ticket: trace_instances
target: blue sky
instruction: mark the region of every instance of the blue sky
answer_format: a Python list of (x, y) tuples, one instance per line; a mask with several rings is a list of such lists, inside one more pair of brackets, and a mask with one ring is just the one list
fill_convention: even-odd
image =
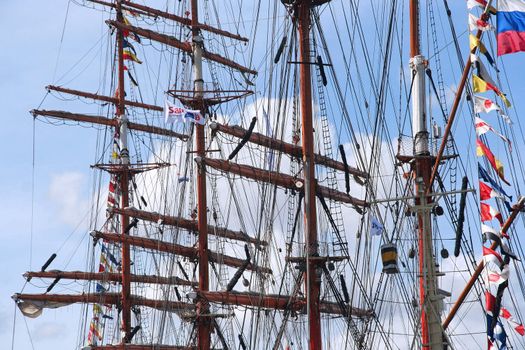
[[(44, 86), (52, 82), (60, 45), (60, 38), (68, 1), (10, 1), (0, 2), (0, 20), (2, 51), (0, 55), (0, 91), (3, 108), (0, 143), (5, 163), (0, 179), (2, 218), (3, 223), (1, 233), (3, 243), (0, 263), (6, 271), (0, 290), (0, 341), (4, 349), (10, 348), (14, 306), (9, 296), (21, 289), (24, 283), (21, 273), (29, 269), (30, 254), (32, 186), (33, 120), (28, 111), (37, 107), (45, 94)], [(56, 250), (74, 228), (70, 219), (75, 213), (64, 211), (68, 205), (63, 200), (61, 194), (77, 198), (81, 202), (87, 198), (89, 189), (86, 159), (93, 160), (93, 131), (75, 130), (71, 127), (66, 127), (59, 131), (57, 127), (36, 123), (34, 224), (32, 267), (37, 270), (52, 252)], [(73, 344), (76, 336), (78, 317), (70, 317), (68, 312), (56, 313), (52, 310), (44, 320), (28, 320), (28, 328), (33, 338), (35, 349), (51, 348), (52, 344), (62, 349)], [(64, 47), (59, 62), (69, 62), (70, 66), (78, 57), (76, 53), (94, 42), (93, 35), (98, 27), (90, 28), (89, 24), (98, 23), (99, 15), (72, 5), (64, 41)], [(16, 322), (15, 349), (31, 349), (23, 318), (18, 314)], [(64, 260), (67, 255), (67, 244), (61, 255)]]
[[(0, 176), (0, 204), (2, 224), (0, 264), (5, 271), (0, 292), (0, 344), (7, 349), (11, 345), (14, 305), (9, 296), (21, 289), (24, 283), (22, 273), (30, 268), (38, 269), (53, 252), (63, 245), (55, 266), (63, 266), (71, 258), (70, 253), (86, 237), (86, 223), (75, 229), (82, 216), (78, 214), (87, 203), (90, 187), (89, 165), (93, 163), (96, 131), (68, 126), (53, 126), (37, 122), (35, 126), (35, 164), (33, 168), (33, 120), (28, 111), (37, 107), (45, 94), (44, 86), (54, 82), (79, 59), (80, 54), (97, 42), (105, 28), (100, 13), (71, 4), (62, 45), (60, 43), (68, 2), (64, 0), (33, 1), (29, 0), (5, 0), (0, 2), (0, 40), (2, 47), (0, 54), (0, 93), (2, 104), (2, 125), (0, 133), (0, 147), (4, 162)], [(79, 319), (76, 315), (77, 307), (67, 307), (65, 311), (45, 310), (45, 316), (35, 320), (27, 320), (27, 329), (23, 318), (18, 314), (16, 319), (15, 350), (31, 350), (28, 332), (32, 335), (35, 349), (60, 348), (72, 348), (76, 338)], [(515, 110), (520, 111), (522, 102), (519, 96), (525, 91), (521, 85), (525, 78), (523, 63), (524, 53), (504, 58), (513, 91)], [(82, 73), (70, 86), (92, 91), (97, 81)], [(33, 252), (30, 260), (31, 233), (31, 208), (34, 203), (34, 227), (32, 241)], [(466, 13), (463, 1), (453, 1), (455, 11)], [(35, 192), (33, 202), (32, 197), (33, 171)], [(53, 102), (45, 107), (53, 108)]]

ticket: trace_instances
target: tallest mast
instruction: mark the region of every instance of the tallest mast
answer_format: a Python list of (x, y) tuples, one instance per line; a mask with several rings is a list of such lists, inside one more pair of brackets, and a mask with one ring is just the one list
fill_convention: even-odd
[(319, 304), (321, 277), (320, 268), (312, 258), (318, 255), (318, 251), (316, 199), (316, 190), (313, 131), (311, 73), (310, 56), (310, 30), (311, 22), (310, 11), (315, 2), (311, 0), (297, 0), (296, 12), (300, 44), (300, 83), (302, 130), (302, 141), (305, 201), (304, 212), (304, 221), (306, 245), (306, 285), (307, 309), (309, 322), (309, 350), (322, 350), (320, 313)]
[[(199, 265), (199, 292), (207, 292), (209, 289), (209, 268), (208, 245), (207, 202), (205, 165), (202, 163), (198, 165), (197, 182), (197, 187), (198, 243)], [(191, 0), (192, 49), (193, 59), (194, 89), (194, 101), (196, 101), (196, 107), (200, 110), (204, 109), (203, 102), (203, 66), (202, 62), (203, 48), (203, 42), (199, 27), (198, 12), (198, 0)], [(209, 304), (201, 298), (197, 301), (197, 345), (199, 350), (209, 350), (211, 346), (211, 320), (209, 314)], [(195, 124), (195, 134), (196, 152), (197, 156), (201, 158), (205, 156), (205, 134), (204, 125)]]
[(414, 167), (416, 187), (416, 204), (415, 209), (418, 215), (419, 286), (421, 321), (421, 331), (422, 349), (433, 350), (443, 349), (443, 330), (441, 326), (441, 301), (438, 294), (435, 262), (433, 252), (431, 221), (431, 216), (432, 199), (426, 195), (430, 192), (430, 182), (433, 159), (429, 151), (429, 135), (427, 126), (425, 89), (426, 85), (425, 72), (428, 62), (421, 53), (419, 33), (419, 0), (410, 0), (410, 46), (411, 52), (410, 67), (413, 73), (412, 101), (413, 113), (413, 120), (412, 125), (414, 148)]

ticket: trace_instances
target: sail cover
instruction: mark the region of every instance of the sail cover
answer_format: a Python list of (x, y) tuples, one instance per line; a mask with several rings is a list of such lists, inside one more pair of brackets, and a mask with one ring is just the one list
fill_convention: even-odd
[(30, 301), (24, 300), (26, 301), (18, 301), (17, 304), (18, 307), (24, 316), (31, 318), (35, 318), (39, 317), (42, 313), (44, 308), (48, 308), (53, 309), (69, 305), (72, 303), (57, 302), (45, 301)]

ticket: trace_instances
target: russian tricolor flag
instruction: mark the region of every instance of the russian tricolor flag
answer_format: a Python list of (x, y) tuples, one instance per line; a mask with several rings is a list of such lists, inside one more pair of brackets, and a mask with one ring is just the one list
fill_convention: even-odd
[(498, 56), (521, 51), (525, 51), (525, 0), (499, 0), (498, 4), (497, 21)]

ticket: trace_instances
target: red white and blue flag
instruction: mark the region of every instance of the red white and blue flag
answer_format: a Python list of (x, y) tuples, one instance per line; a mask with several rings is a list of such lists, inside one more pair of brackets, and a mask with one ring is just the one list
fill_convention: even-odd
[(497, 21), (498, 56), (516, 52), (525, 51), (525, 0), (499, 0), (498, 4)]

